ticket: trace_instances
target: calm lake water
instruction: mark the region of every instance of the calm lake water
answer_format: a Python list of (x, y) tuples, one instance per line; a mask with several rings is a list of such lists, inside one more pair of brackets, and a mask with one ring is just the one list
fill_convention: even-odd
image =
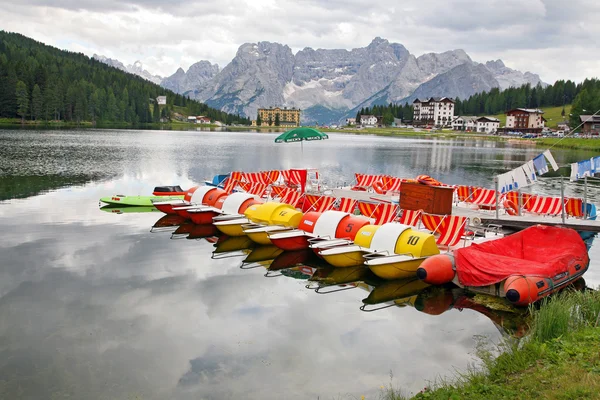
[[(105, 130), (65, 131), (0, 130), (0, 398), (21, 399), (62, 398), (111, 399), (311, 399), (377, 398), (381, 385), (392, 384), (414, 393), (441, 376), (451, 377), (454, 369), (462, 370), (473, 362), (477, 336), (483, 335), (496, 342), (504, 333), (523, 334), (508, 315), (470, 306), (459, 293), (433, 293), (406, 306), (364, 312), (359, 309), (372, 287), (364, 286), (322, 295), (306, 288), (308, 276), (295, 268), (275, 277), (265, 277), (270, 260), (258, 268), (240, 269), (247, 251), (238, 257), (211, 259), (215, 245), (205, 240), (172, 240), (171, 231), (149, 231), (163, 214), (156, 212), (118, 214), (99, 210), (98, 198), (113, 194), (149, 194), (155, 185), (179, 184), (185, 188), (218, 174), (236, 170), (253, 171), (307, 166), (318, 168), (330, 184), (351, 183), (354, 172), (390, 174), (409, 178), (424, 173), (451, 184), (462, 183), (492, 187), (493, 175), (515, 167), (539, 154), (540, 149), (479, 140), (424, 140), (330, 134), (330, 140), (300, 144), (274, 144), (276, 134)], [(595, 288), (600, 282), (598, 245), (591, 243), (592, 262), (585, 281)], [(595, 155), (588, 152), (552, 150), (561, 166)], [(559, 195), (558, 179), (546, 179), (533, 190)], [(581, 187), (569, 185), (566, 193), (582, 195)]]

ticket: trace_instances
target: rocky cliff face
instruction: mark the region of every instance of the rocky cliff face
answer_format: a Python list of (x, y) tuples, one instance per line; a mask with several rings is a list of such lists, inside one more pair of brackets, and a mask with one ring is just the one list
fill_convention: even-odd
[(539, 75), (528, 72), (523, 73), (519, 71), (506, 67), (502, 60), (498, 59), (499, 60), (486, 62), (485, 65), (494, 75), (498, 82), (501, 89), (506, 89), (510, 87), (518, 87), (528, 83), (534, 86), (541, 82)]
[(207, 62), (197, 67), (200, 73), (193, 75), (180, 69), (172, 76), (164, 80), (162, 85), (180, 93), (185, 93), (216, 108), (254, 118), (258, 108), (276, 106), (298, 107), (304, 110), (303, 121), (326, 123), (337, 121), (344, 116), (355, 114), (357, 108), (383, 103), (411, 101), (416, 97), (439, 96), (466, 98), (475, 93), (495, 87), (505, 88), (530, 83), (534, 85), (541, 82), (539, 76), (528, 72), (524, 73), (506, 67), (501, 60), (480, 64), (473, 61), (465, 51), (459, 49), (440, 53), (430, 53), (415, 57), (402, 44), (393, 43), (381, 38), (376, 38), (366, 47), (349, 50), (341, 49), (319, 49), (305, 48), (294, 55), (288, 46), (270, 42), (248, 43), (241, 46), (231, 63), (220, 71)]
[(202, 60), (190, 66), (186, 73), (181, 67), (172, 75), (162, 80), (161, 85), (162, 86), (177, 93), (181, 93), (182, 94), (190, 92), (195, 93), (201, 88), (203, 84), (216, 76), (220, 70), (218, 64), (212, 64), (208, 61)]
[(129, 72), (126, 66), (121, 62), (115, 59), (113, 59), (100, 55), (95, 54), (91, 57), (101, 62), (121, 70), (127, 72)]
[(493, 73), (482, 64), (468, 63), (463, 63), (437, 76), (421, 85), (409, 96), (401, 100), (402, 103), (406, 102), (411, 103), (417, 98), (423, 98), (431, 96), (438, 97), (447, 97), (465, 99), (472, 95), (484, 91), (500, 86)]
[(143, 64), (139, 61), (136, 61), (134, 64), (126, 66), (120, 61), (103, 56), (94, 54), (92, 58), (96, 59), (101, 62), (122, 70), (139, 76), (145, 79), (157, 84), (161, 84), (163, 78), (157, 75), (153, 75), (149, 72), (143, 68)]
[(232, 113), (239, 113), (256, 119), (258, 108), (285, 104), (283, 93), (285, 85), (292, 80), (294, 68), (294, 56), (289, 46), (267, 42), (260, 42), (256, 44), (248, 43), (241, 46), (232, 62), (211, 80), (205, 83), (198, 91), (196, 95), (197, 99), (205, 102), (210, 106)]

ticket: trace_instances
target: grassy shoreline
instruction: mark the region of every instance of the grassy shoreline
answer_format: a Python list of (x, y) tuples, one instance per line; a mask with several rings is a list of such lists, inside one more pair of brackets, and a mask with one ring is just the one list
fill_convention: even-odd
[[(582, 138), (554, 138), (524, 139), (506, 136), (499, 136), (477, 133), (460, 133), (450, 130), (445, 130), (440, 132), (416, 131), (412, 129), (394, 128), (369, 128), (357, 129), (353, 128), (329, 129), (316, 127), (323, 132), (356, 135), (372, 135), (377, 136), (434, 139), (471, 139), (504, 142), (510, 141), (514, 143), (532, 144), (542, 147), (550, 147), (596, 151), (600, 151), (600, 139)], [(219, 126), (210, 124), (198, 126), (187, 122), (174, 121), (167, 123), (149, 123), (136, 125), (120, 123), (102, 123), (94, 124), (88, 121), (79, 123), (59, 121), (27, 121), (23, 123), (18, 119), (5, 119), (0, 119), (0, 127), (15, 128), (84, 128), (107, 129), (134, 129), (179, 130), (194, 130), (198, 128), (219, 129)], [(221, 128), (230, 131), (282, 132), (288, 128), (274, 127), (229, 126)]]
[[(478, 355), (484, 366), (483, 370), (470, 370), (460, 374), (454, 380), (437, 382), (412, 397), (405, 397), (400, 391), (388, 386), (379, 397), (388, 400), (425, 399), (441, 400), (456, 399), (472, 399), (476, 400), (491, 399), (527, 399), (531, 398), (552, 399), (600, 399), (600, 291), (587, 290), (583, 292), (575, 291), (566, 291), (542, 303), (539, 309), (531, 309), (531, 334), (519, 342), (505, 340), (497, 349), (482, 345), (478, 350)], [(501, 351), (498, 357), (493, 356)]]

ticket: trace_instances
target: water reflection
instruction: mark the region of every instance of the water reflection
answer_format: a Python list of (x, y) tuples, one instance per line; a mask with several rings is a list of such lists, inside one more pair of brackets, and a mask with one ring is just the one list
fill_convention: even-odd
[[(280, 169), (301, 166), (317, 166), (331, 182), (351, 181), (354, 172), (388, 173), (406, 177), (428, 172), (433, 159), (440, 165), (439, 179), (452, 183), (469, 183), (490, 187), (493, 170), (506, 161), (523, 163), (530, 150), (470, 140), (439, 141), (434, 158), (431, 141), (335, 135), (301, 154), (298, 146), (277, 146), (272, 142), (276, 134), (212, 132), (91, 131), (0, 131), (0, 187), (13, 186), (12, 176), (40, 176), (48, 179), (22, 180), (23, 189), (13, 191), (0, 202), (0, 371), (0, 398), (95, 398), (192, 399), (205, 398), (288, 399), (361, 397), (377, 398), (380, 385), (385, 384), (392, 369), (396, 385), (416, 392), (428, 381), (464, 368), (473, 361), (474, 335), (486, 335), (496, 341), (502, 336), (489, 317), (458, 302), (453, 292), (453, 305), (437, 316), (419, 310), (419, 300), (404, 307), (395, 306), (369, 313), (360, 311), (363, 301), (382, 286), (364, 270), (333, 270), (307, 254), (276, 254), (256, 248), (250, 240), (213, 235), (204, 227), (187, 226), (175, 217), (149, 212), (99, 212), (97, 199), (110, 193), (149, 194), (155, 185), (179, 184), (186, 188), (214, 174), (234, 170)], [(589, 250), (593, 261), (586, 276), (591, 285), (599, 284), (597, 243)], [(554, 152), (559, 164), (586, 158), (577, 152)], [(251, 254), (259, 268), (240, 269)], [(424, 302), (423, 310), (442, 310), (433, 303)], [(324, 292), (353, 287), (321, 296), (305, 286)], [(67, 178), (58, 184), (53, 175)]]

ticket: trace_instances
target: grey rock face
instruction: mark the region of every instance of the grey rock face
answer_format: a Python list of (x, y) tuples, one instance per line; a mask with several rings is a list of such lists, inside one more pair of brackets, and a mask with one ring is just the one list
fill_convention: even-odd
[(103, 56), (94, 54), (92, 58), (96, 59), (99, 61), (124, 71), (130, 73), (137, 75), (147, 80), (157, 84), (160, 84), (162, 80), (162, 77), (156, 75), (152, 75), (151, 73), (144, 69), (142, 64), (140, 61), (136, 61), (133, 65), (126, 66), (120, 61)]
[(306, 48), (293, 55), (289, 47), (278, 43), (260, 42), (256, 44), (248, 43), (241, 46), (232, 62), (220, 71), (207, 62), (198, 63), (198, 74), (193, 74), (179, 70), (172, 76), (164, 80), (162, 85), (178, 92), (185, 93), (216, 108), (254, 118), (258, 108), (276, 106), (298, 107), (306, 111), (303, 115), (304, 121), (326, 123), (335, 121), (322, 119), (343, 115), (352, 115), (358, 109), (375, 104), (405, 101), (418, 97), (440, 96), (465, 98), (475, 93), (495, 87), (505, 88), (530, 82), (533, 86), (540, 81), (539, 76), (528, 72), (524, 73), (506, 67), (501, 60), (480, 64), (473, 61), (465, 51), (460, 49), (439, 53), (431, 53), (416, 57), (400, 44), (390, 42), (381, 38), (376, 38), (366, 47), (349, 50), (341, 49), (318, 49)]
[(162, 80), (162, 77), (156, 75), (152, 75), (151, 73), (144, 69), (142, 64), (141, 61), (137, 61), (132, 65), (128, 65), (127, 67), (128, 71), (145, 79), (157, 84), (160, 84)]
[(269, 42), (260, 42), (256, 44), (248, 43), (241, 46), (232, 62), (211, 80), (206, 82), (196, 94), (196, 98), (213, 107), (232, 113), (238, 113), (253, 118), (257, 117), (257, 108), (284, 105), (283, 91), (286, 84), (292, 80), (294, 65), (294, 57), (291, 50), (288, 46)]
[(535, 87), (538, 84), (547, 85), (541, 81), (539, 75), (528, 72), (523, 73), (505, 66), (501, 59), (497, 59), (499, 60), (486, 62), (485, 65), (495, 76), (499, 84), (500, 89), (506, 89), (510, 87), (518, 87), (528, 83)]
[(448, 71), (438, 75), (434, 78), (420, 85), (409, 97), (402, 99), (401, 103), (408, 102), (410, 103), (417, 98), (423, 98), (431, 96), (440, 97), (448, 97), (465, 99), (472, 95), (483, 91), (487, 91), (499, 85), (493, 73), (482, 64), (469, 63), (465, 63), (457, 66)]
[(101, 62), (126, 72), (129, 72), (123, 63), (115, 59), (113, 59), (100, 55), (94, 54), (92, 58), (93, 58)]
[(163, 79), (160, 85), (177, 93), (184, 94), (184, 93), (198, 91), (206, 81), (211, 79), (218, 74), (220, 70), (218, 64), (212, 64), (208, 61), (202, 60), (190, 66), (186, 73), (181, 67), (172, 75)]
[(350, 50), (331, 50), (306, 48), (296, 54), (293, 79), (285, 88), (284, 95), (287, 104), (302, 108), (308, 108), (317, 104), (333, 108), (350, 108), (385, 87), (396, 77), (408, 60), (410, 56), (409, 52), (401, 44), (391, 44), (386, 40), (376, 37), (368, 47)]

